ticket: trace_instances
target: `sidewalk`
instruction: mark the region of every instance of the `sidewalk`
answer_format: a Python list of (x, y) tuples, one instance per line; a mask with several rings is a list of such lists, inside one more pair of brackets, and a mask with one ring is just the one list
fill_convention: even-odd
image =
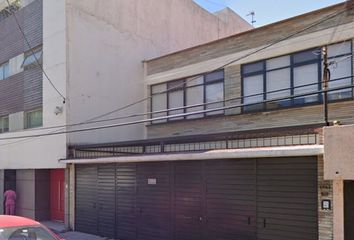
[(104, 238), (93, 235), (83, 233), (79, 232), (69, 231), (65, 227), (63, 223), (52, 221), (45, 221), (41, 223), (50, 229), (55, 233), (66, 240), (107, 240), (107, 238)]
[(105, 240), (108, 238), (103, 238), (96, 236), (88, 234), (77, 232), (70, 231), (70, 232), (63, 233), (59, 233), (58, 235), (66, 240)]

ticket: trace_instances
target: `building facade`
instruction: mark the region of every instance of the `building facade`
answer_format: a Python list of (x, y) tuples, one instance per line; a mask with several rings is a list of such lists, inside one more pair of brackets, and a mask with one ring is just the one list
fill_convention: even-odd
[[(18, 195), (17, 214), (39, 220), (56, 220), (68, 222), (68, 201), (70, 194), (68, 190), (66, 165), (58, 161), (67, 156), (67, 148), (68, 144), (138, 139), (144, 136), (143, 126), (139, 126), (111, 131), (100, 131), (78, 134), (65, 133), (84, 127), (92, 127), (96, 124), (80, 125), (127, 103), (135, 101), (143, 94), (143, 84), (144, 69), (143, 60), (234, 34), (252, 27), (236, 14), (229, 10), (216, 14), (209, 13), (190, 0), (178, 1), (113, 1), (76, 1), (9, 0), (0, 2), (0, 85), (2, 101), (0, 108), (1, 147), (0, 148), (1, 190), (15, 189)], [(123, 114), (143, 110), (145, 105), (141, 104)], [(119, 116), (110, 113), (111, 118)]]
[[(354, 14), (349, 2), (336, 5), (222, 39), (149, 60), (145, 62), (145, 81), (149, 98), (146, 110), (146, 140), (104, 144), (80, 144), (70, 146), (68, 158), (60, 162), (69, 164), (72, 194), (70, 211), (75, 229), (118, 239), (291, 239), (348, 240), (354, 238), (351, 225), (354, 214), (350, 205), (352, 197), (352, 183), (345, 180), (352, 180), (352, 126), (354, 122), (353, 87), (353, 64)], [(327, 82), (323, 74), (327, 53), (330, 77), (327, 88), (323, 88)], [(328, 98), (328, 116), (325, 115), (323, 97), (325, 93)], [(329, 127), (333, 122), (345, 125)]]

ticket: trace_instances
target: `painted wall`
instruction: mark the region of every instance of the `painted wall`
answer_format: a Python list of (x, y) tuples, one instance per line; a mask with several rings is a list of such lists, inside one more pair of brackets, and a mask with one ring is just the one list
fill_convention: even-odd
[[(105, 1), (93, 0), (81, 1), (67, 0), (66, 8), (67, 12), (68, 64), (68, 123), (78, 123), (134, 102), (144, 97), (145, 91), (143, 82), (144, 72), (143, 60), (148, 59), (230, 35), (246, 29), (250, 29), (250, 25), (228, 9), (225, 14), (218, 17), (208, 12), (197, 5), (191, 0), (129, 0), (109, 0)], [(120, 141), (144, 138), (144, 125), (120, 128), (68, 135), (68, 143), (86, 143)], [(145, 104), (143, 103), (105, 118), (112, 118), (145, 111)], [(98, 125), (117, 123), (117, 121), (101, 123)], [(140, 118), (123, 119), (120, 121), (136, 120)], [(90, 127), (95, 125), (85, 125)]]
[[(1, 140), (1, 138), (14, 137), (53, 132), (53, 128), (48, 130), (29, 129), (3, 134), (0, 137), (0, 169), (24, 169), (65, 167), (65, 164), (58, 164), (58, 159), (66, 157), (66, 135), (59, 135), (47, 137), (33, 138), (10, 140)], [(65, 2), (61, 0), (54, 0), (50, 1), (43, 1), (43, 67), (52, 81), (62, 94), (66, 95), (66, 40), (65, 17)], [(43, 75), (43, 127), (47, 127), (61, 125), (65, 124), (66, 119), (65, 112), (58, 115), (54, 115), (55, 106), (63, 106), (62, 99), (54, 90)]]
[(328, 127), (324, 128), (324, 147), (325, 153), (324, 152), (325, 169), (325, 178), (335, 180), (354, 180), (354, 150), (353, 146), (354, 140), (354, 125), (347, 125), (345, 126), (338, 126)]

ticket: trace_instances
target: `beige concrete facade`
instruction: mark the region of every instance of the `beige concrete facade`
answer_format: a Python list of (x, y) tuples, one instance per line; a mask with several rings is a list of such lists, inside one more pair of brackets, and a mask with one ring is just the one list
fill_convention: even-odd
[(354, 140), (354, 125), (346, 125), (342, 126), (338, 126), (328, 127), (324, 128), (325, 164), (325, 178), (328, 179), (354, 180), (354, 150), (353, 146)]
[(333, 180), (333, 239), (336, 240), (344, 240), (344, 233), (345, 229), (344, 228), (344, 211), (345, 213), (344, 204), (344, 184), (342, 180)]
[[(352, 14), (345, 14), (329, 19), (316, 26), (268, 48), (267, 45), (285, 37), (313, 23), (329, 14), (342, 10), (345, 4), (341, 4), (320, 10), (267, 26), (196, 47), (147, 61), (145, 81), (148, 90), (152, 85), (202, 74), (216, 69), (227, 64), (224, 68), (224, 99), (242, 97), (242, 86), (241, 65), (248, 63), (280, 56), (333, 43), (348, 41), (353, 43), (354, 35), (352, 30), (354, 26), (354, 18)], [(353, 180), (354, 158), (353, 141), (354, 127), (349, 124), (354, 124), (354, 100), (333, 102), (329, 104), (329, 122), (340, 121), (344, 126), (324, 128), (324, 156), (320, 155), (318, 159), (318, 235), (320, 240), (344, 240), (344, 197), (343, 180)], [(196, 134), (224, 133), (226, 132), (268, 129), (272, 131), (278, 127), (302, 126), (312, 124), (324, 124), (323, 106), (318, 104), (308, 106), (243, 114), (240, 108), (227, 109), (223, 116), (154, 124), (147, 124), (147, 138), (159, 138), (175, 136), (188, 136)], [(322, 201), (330, 201), (332, 209), (322, 209)], [(225, 106), (241, 104), (241, 100), (227, 101)], [(262, 48), (267, 48), (250, 56), (243, 57)], [(152, 110), (149, 105), (148, 111)]]

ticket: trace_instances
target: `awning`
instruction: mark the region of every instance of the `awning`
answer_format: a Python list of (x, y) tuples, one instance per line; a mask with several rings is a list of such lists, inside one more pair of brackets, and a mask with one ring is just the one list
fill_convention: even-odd
[(81, 159), (63, 159), (59, 161), (62, 163), (73, 164), (83, 164), (106, 163), (126, 163), (149, 162), (178, 161), (208, 160), (221, 159), (235, 159), (258, 158), (281, 157), (290, 157), (313, 156), (323, 155), (324, 151), (323, 145), (303, 145), (301, 146), (291, 146), (273, 147), (253, 148), (235, 149), (213, 150), (202, 152), (175, 153), (153, 154), (126, 156), (105, 157)]

